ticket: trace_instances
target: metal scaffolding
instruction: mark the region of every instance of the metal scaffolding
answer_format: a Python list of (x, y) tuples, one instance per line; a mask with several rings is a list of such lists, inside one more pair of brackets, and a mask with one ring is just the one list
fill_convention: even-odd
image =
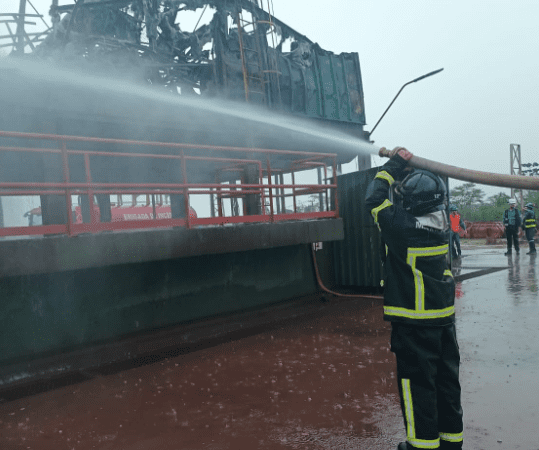
[[(522, 175), (521, 148), (519, 144), (510, 144), (510, 165), (511, 175)], [(516, 199), (518, 206), (519, 204), (522, 211), (524, 204), (523, 189), (519, 189), (511, 188), (511, 197)]]

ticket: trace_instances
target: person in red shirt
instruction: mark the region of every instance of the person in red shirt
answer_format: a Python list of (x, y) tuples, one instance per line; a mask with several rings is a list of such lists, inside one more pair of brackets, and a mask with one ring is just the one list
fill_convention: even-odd
[(460, 236), (459, 233), (460, 230), (466, 230), (466, 227), (459, 213), (456, 205), (451, 205), (450, 210), (451, 237), (452, 244), (451, 246), (452, 254), (453, 258), (460, 258), (461, 256)]

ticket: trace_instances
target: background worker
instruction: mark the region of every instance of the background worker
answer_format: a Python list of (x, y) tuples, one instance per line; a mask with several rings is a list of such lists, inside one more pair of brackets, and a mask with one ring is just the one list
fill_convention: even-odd
[(461, 256), (460, 236), (459, 233), (460, 230), (466, 230), (466, 226), (458, 212), (458, 209), (456, 205), (451, 205), (450, 210), (451, 237), (451, 248), (453, 259)]
[(391, 152), (391, 158), (379, 171), (367, 189), (366, 204), (380, 230), (387, 249), (385, 264), (384, 301), (384, 319), (391, 322), (391, 351), (396, 354), (398, 383), (402, 411), (408, 440), (399, 444), (398, 450), (427, 449), (463, 449), (463, 429), (459, 372), (460, 356), (456, 337), (454, 304), (455, 284), (447, 262), (448, 245), (450, 228), (446, 211), (447, 205), (446, 185), (438, 176), (426, 170), (405, 171), (412, 154), (403, 148), (397, 147)]
[(532, 203), (527, 203), (525, 206), (525, 211), (523, 219), (522, 228), (524, 229), (529, 246), (529, 251), (527, 254), (536, 254), (535, 242), (534, 242), (536, 231), (536, 218)]
[(516, 207), (516, 200), (513, 198), (509, 198), (509, 204), (510, 208), (505, 210), (503, 223), (505, 227), (506, 236), (507, 240), (507, 251), (504, 255), (508, 256), (512, 254), (512, 245), (514, 245), (516, 253), (519, 254), (520, 251), (519, 246), (518, 235), (519, 229), (521, 225), (521, 218), (520, 213)]

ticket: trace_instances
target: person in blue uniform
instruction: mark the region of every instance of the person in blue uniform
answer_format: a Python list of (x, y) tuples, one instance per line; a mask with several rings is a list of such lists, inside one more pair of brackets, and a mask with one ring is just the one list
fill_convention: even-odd
[(505, 227), (505, 231), (507, 240), (507, 252), (504, 254), (509, 257), (512, 253), (512, 246), (514, 245), (515, 250), (518, 256), (520, 252), (518, 236), (519, 229), (521, 224), (521, 218), (519, 210), (515, 208), (516, 204), (516, 200), (513, 198), (509, 198), (509, 204), (510, 208), (505, 210), (503, 223)]
[(536, 254), (535, 242), (536, 226), (536, 218), (532, 202), (525, 205), (525, 211), (523, 219), (522, 228), (524, 229), (529, 246), (529, 252), (526, 254)]
[(408, 162), (413, 155), (404, 148), (398, 147), (392, 151), (390, 160), (383, 165), (367, 189), (366, 204), (380, 230), (386, 246), (384, 293), (384, 319), (391, 322), (391, 351), (396, 355), (399, 392), (407, 439), (399, 444), (398, 450), (427, 449), (463, 449), (463, 427), (459, 373), (460, 358), (456, 335), (454, 302), (455, 285), (447, 260), (450, 227), (446, 211), (447, 203), (446, 185), (438, 176), (426, 170), (409, 170)]

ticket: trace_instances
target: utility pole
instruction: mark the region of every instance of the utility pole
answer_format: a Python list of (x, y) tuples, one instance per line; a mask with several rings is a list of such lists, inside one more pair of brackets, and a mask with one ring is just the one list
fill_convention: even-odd
[[(519, 144), (510, 144), (510, 161), (511, 175), (522, 175), (521, 149)], [(523, 189), (517, 189), (511, 188), (511, 197), (516, 199), (518, 205), (519, 203), (522, 211), (523, 207)]]

